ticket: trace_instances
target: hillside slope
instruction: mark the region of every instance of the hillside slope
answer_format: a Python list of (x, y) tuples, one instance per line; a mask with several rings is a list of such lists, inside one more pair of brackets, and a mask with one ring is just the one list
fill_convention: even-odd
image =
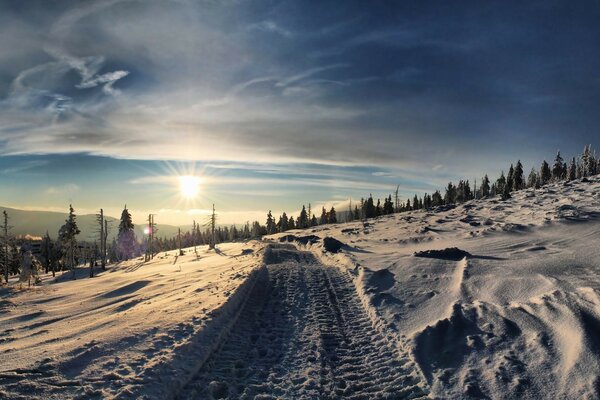
[[(420, 211), (394, 215), (368, 221), (322, 227), (292, 234), (335, 238), (346, 244), (338, 255), (323, 251), (322, 239), (308, 247), (330, 265), (342, 265), (352, 273), (364, 303), (386, 322), (389, 329), (403, 338), (431, 388), (432, 395), (444, 398), (518, 398), (523, 399), (600, 398), (600, 179), (595, 177), (585, 181), (549, 185), (541, 189), (517, 192), (507, 202), (494, 198), (441, 209), (436, 212)], [(276, 235), (271, 238), (277, 240), (285, 235)]]
[[(3, 207), (0, 206), (0, 213), (6, 209), (10, 219), (9, 223), (12, 227), (11, 232), (15, 235), (28, 235), (42, 237), (47, 231), (52, 238), (56, 238), (59, 228), (64, 224), (67, 217), (67, 213), (45, 211), (25, 210)], [(96, 216), (92, 214), (77, 215), (78, 225), (81, 231), (80, 240), (93, 240), (98, 238)], [(175, 236), (178, 231), (178, 227), (170, 225), (161, 224), (157, 224), (157, 236), (170, 238)], [(106, 219), (109, 223), (109, 239), (115, 237), (118, 230), (119, 220), (114, 217), (107, 216)], [(135, 229), (136, 235), (140, 240), (143, 236), (144, 225), (136, 224)]]

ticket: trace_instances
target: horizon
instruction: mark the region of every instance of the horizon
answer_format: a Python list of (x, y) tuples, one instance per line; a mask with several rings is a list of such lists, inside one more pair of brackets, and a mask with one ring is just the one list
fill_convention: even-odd
[[(336, 1), (305, 7), (290, 2), (212, 3), (180, 1), (142, 3), (120, 0), (85, 2), (0, 2), (0, 120), (0, 203), (7, 207), (63, 212), (71, 202), (80, 213), (92, 213), (101, 207), (117, 217), (126, 203), (139, 224), (152, 212), (162, 224), (189, 225), (195, 217), (204, 219), (214, 203), (224, 225), (264, 219), (267, 212), (296, 214), (303, 204), (329, 207), (369, 196), (382, 197), (394, 192), (398, 184), (403, 199), (443, 189), (449, 181), (480, 179), (487, 172), (491, 179), (520, 158), (528, 170), (561, 149), (565, 158), (578, 153), (585, 144), (599, 145), (596, 131), (600, 118), (594, 108), (600, 93), (597, 17), (600, 13), (598, 3), (509, 3), (482, 5), (373, 4), (347, 3), (341, 11)], [(186, 195), (180, 185), (181, 177), (193, 176), (193, 196)]]

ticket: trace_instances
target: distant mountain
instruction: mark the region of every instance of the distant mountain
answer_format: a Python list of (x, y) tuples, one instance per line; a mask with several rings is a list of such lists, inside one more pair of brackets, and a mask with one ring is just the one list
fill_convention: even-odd
[[(9, 225), (12, 227), (11, 231), (13, 235), (20, 235), (43, 236), (47, 231), (52, 238), (56, 238), (59, 228), (64, 224), (67, 217), (67, 213), (43, 211), (34, 211), (14, 209), (0, 206), (0, 213), (5, 209), (9, 215)], [(78, 239), (83, 241), (92, 240), (98, 237), (96, 217), (93, 213), (85, 215), (77, 215), (77, 222), (81, 232)], [(157, 224), (157, 237), (172, 237), (177, 234), (179, 227), (170, 225)], [(106, 216), (109, 226), (109, 240), (116, 236), (119, 222), (117, 218)], [(143, 237), (143, 233), (144, 225), (136, 225), (134, 230), (139, 240)], [(182, 231), (190, 229), (192, 227), (181, 227)]]

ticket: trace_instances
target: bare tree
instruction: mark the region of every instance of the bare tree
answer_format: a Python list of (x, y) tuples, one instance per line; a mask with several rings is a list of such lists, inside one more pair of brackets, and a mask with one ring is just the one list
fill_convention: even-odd
[(5, 269), (4, 273), (6, 282), (8, 285), (9, 275), (9, 244), (10, 240), (9, 233), (11, 228), (8, 224), (8, 214), (5, 209), (3, 212), (3, 222), (2, 229), (3, 235), (4, 257), (4, 265)]

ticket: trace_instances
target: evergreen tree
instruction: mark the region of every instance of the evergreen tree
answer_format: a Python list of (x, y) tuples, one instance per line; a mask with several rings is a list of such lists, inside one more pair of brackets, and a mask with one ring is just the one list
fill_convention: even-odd
[(48, 273), (51, 269), (54, 277), (55, 273), (55, 269), (52, 257), (53, 249), (54, 245), (47, 231), (44, 237), (43, 236), (42, 242), (40, 246), (40, 253), (42, 260), (42, 264), (45, 269), (45, 273)]
[(590, 145), (586, 145), (584, 148), (581, 159), (582, 163), (582, 177), (587, 177), (593, 175), (595, 171), (595, 162), (592, 154)]
[(315, 226), (319, 225), (318, 221), (315, 215), (313, 214), (311, 219), (311, 223), (310, 221), (311, 226)]
[(360, 212), (357, 205), (356, 207), (355, 205), (354, 214), (354, 220), (359, 220), (360, 218)]
[(513, 190), (514, 186), (514, 182), (515, 172), (513, 164), (511, 164), (509, 169), (508, 174), (506, 177), (506, 185), (508, 186), (508, 190), (509, 192)]
[(276, 232), (276, 225), (275, 220), (274, 220), (270, 209), (267, 215), (267, 217), (266, 226), (267, 234), (272, 234)]
[(69, 214), (65, 223), (59, 230), (58, 236), (60, 244), (63, 249), (63, 262), (73, 273), (73, 279), (75, 276), (74, 268), (77, 262), (78, 250), (76, 236), (81, 233), (77, 225), (75, 212), (71, 204), (69, 207)]
[(566, 178), (567, 180), (572, 181), (576, 179), (577, 179), (577, 167), (575, 157), (573, 157), (567, 169)]
[(500, 194), (504, 193), (504, 188), (507, 184), (507, 181), (503, 171), (502, 171), (500, 176), (497, 180), (495, 186), (497, 187), (496, 188), (495, 192)]
[(326, 207), (322, 207), (322, 213), (320, 217), (319, 224), (322, 225), (327, 224), (328, 222), (327, 212), (325, 208)]
[(457, 197), (457, 191), (456, 187), (451, 183), (453, 182), (449, 182), (446, 191), (444, 198), (444, 202), (447, 204), (452, 204), (456, 203)]
[(537, 173), (535, 169), (536, 168), (532, 168), (528, 178), (527, 186), (530, 188), (538, 188), (539, 186), (539, 181)]
[(490, 181), (487, 174), (486, 174), (482, 180), (481, 189), (480, 187), (481, 197), (486, 197), (490, 195)]
[(122, 260), (127, 260), (135, 256), (136, 252), (136, 237), (134, 231), (134, 226), (131, 215), (126, 206), (125, 207), (121, 215), (117, 238), (119, 259)]
[(293, 216), (289, 218), (288, 227), (289, 225), (289, 230), (297, 229), (296, 228), (296, 226)]
[(328, 223), (333, 224), (337, 223), (337, 219), (336, 212), (335, 208), (332, 206), (327, 216), (328, 216)]
[(283, 212), (278, 223), (279, 232), (284, 232), (288, 230), (288, 218), (285, 212)]
[(443, 205), (443, 199), (439, 190), (436, 190), (432, 196), (432, 206), (436, 207), (439, 206)]
[(541, 167), (540, 174), (540, 181), (541, 185), (545, 185), (550, 182), (551, 178), (552, 178), (552, 174), (548, 163), (544, 160)]
[(301, 212), (297, 220), (297, 228), (302, 229), (304, 229), (308, 227), (309, 221), (307, 212), (305, 207), (303, 204)]
[(525, 185), (524, 177), (524, 173), (523, 166), (520, 160), (518, 160), (514, 170), (513, 180), (513, 184), (512, 188), (517, 191), (523, 189)]
[(555, 181), (559, 181), (564, 179), (567, 172), (563, 169), (564, 161), (559, 151), (558, 150), (552, 170), (552, 179)]

